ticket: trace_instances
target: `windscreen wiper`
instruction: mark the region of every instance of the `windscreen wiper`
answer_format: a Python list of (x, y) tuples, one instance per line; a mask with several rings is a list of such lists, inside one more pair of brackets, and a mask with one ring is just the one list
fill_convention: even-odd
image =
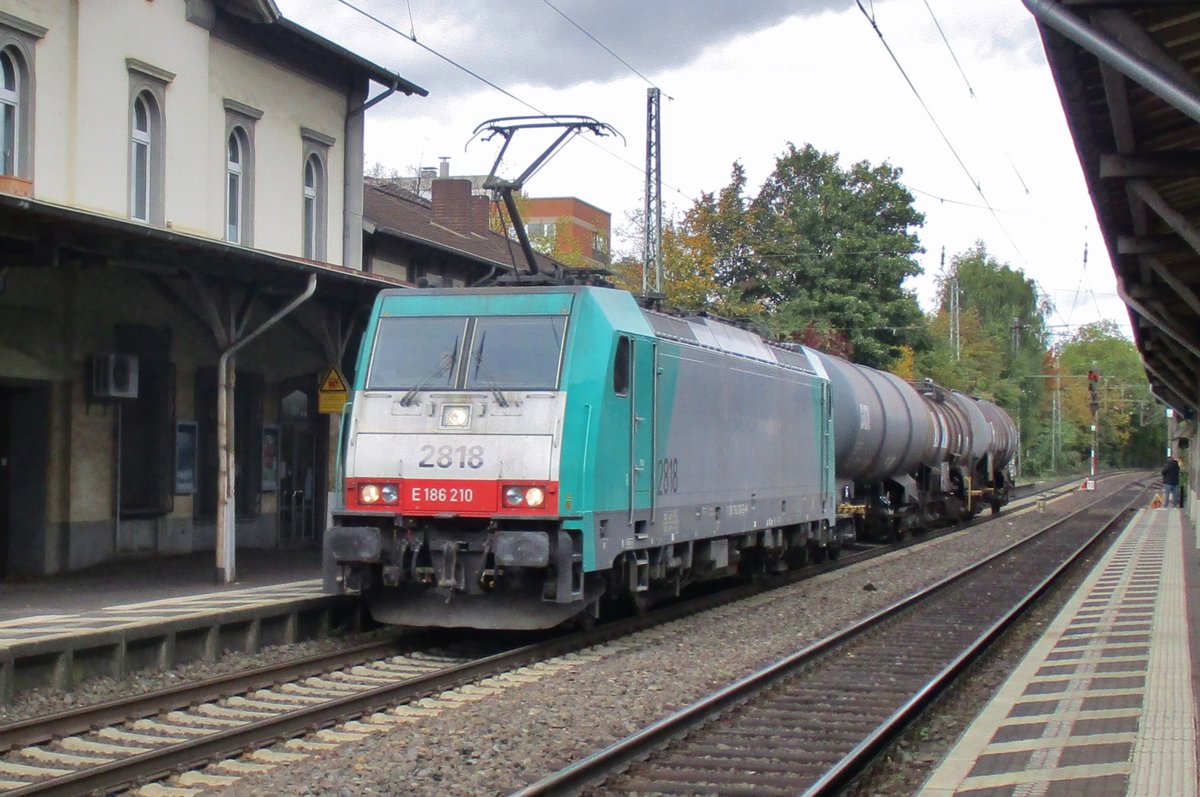
[(418, 393), (426, 388), (436, 379), (444, 374), (451, 372), (455, 364), (459, 341), (457, 337), (453, 349), (441, 356), (439, 363), (433, 370), (423, 377), (410, 389), (404, 395), (399, 402), (403, 406), (410, 406)]
[[(483, 352), (486, 341), (487, 330), (485, 330), (480, 337), (480, 342), (474, 357), (475, 363), (474, 371), (472, 376), (475, 381), (479, 379), (483, 361)], [(509, 403), (494, 381), (494, 380), (485, 374), (483, 380), (501, 408), (507, 408)]]

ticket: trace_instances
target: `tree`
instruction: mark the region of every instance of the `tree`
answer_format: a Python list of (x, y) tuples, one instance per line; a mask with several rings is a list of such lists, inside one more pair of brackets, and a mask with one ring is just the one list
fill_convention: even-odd
[(1137, 350), (1112, 321), (1102, 321), (1081, 327), (1060, 349), (1058, 357), (1062, 374), (1063, 423), (1072, 430), (1070, 451), (1080, 461), (1086, 464), (1092, 443), (1091, 425), (1093, 420), (1087, 375), (1090, 370), (1096, 372), (1098, 458), (1101, 465), (1109, 467), (1148, 467), (1156, 465), (1164, 454), (1166, 445), (1166, 428), (1162, 406), (1152, 394)]
[[(1009, 413), (1021, 430), (1022, 452), (1027, 452), (1029, 442), (1045, 441), (1047, 364), (1047, 332), (1046, 319), (1051, 309), (1032, 279), (989, 254), (984, 243), (978, 240), (973, 247), (952, 257), (949, 270), (938, 277), (940, 304), (928, 321), (932, 345), (918, 357), (917, 371), (946, 386), (993, 400)], [(960, 354), (950, 349), (951, 291), (958, 289)], [(1032, 461), (1048, 466), (1050, 460), (1035, 454)], [(1049, 448), (1040, 453), (1049, 456)]]
[[(698, 203), (680, 221), (664, 220), (662, 237), (663, 284), (666, 305), (677, 310), (712, 313), (719, 316), (741, 318), (761, 315), (759, 309), (741, 300), (736, 293), (716, 280), (719, 256), (707, 226), (707, 211)], [(640, 258), (627, 256), (613, 264), (614, 283), (634, 293), (641, 293), (643, 263)]]
[(866, 160), (841, 169), (836, 153), (822, 153), (809, 144), (799, 149), (789, 144), (755, 198), (744, 200), (745, 174), (736, 163), (731, 183), (715, 197), (706, 194), (696, 206), (716, 247), (716, 280), (738, 292), (742, 300), (763, 306), (770, 326), (779, 334), (814, 330), (821, 333), (842, 332), (849, 341), (856, 361), (885, 368), (905, 346), (924, 347), (922, 316), (914, 294), (903, 287), (904, 280), (921, 272), (913, 256), (921, 250), (915, 231), (924, 218), (913, 206), (913, 195), (899, 182), (901, 171), (889, 165), (872, 166)]

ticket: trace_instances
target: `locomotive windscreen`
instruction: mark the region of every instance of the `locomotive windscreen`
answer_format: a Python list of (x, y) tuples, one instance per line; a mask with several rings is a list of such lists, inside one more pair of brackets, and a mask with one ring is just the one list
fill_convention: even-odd
[(475, 320), (470, 354), (466, 361), (465, 389), (555, 389), (558, 384), (565, 318), (561, 316), (505, 316), (501, 317), (481, 317)]
[(388, 317), (380, 320), (367, 380), (367, 389), (380, 390), (478, 389), (482, 390), (513, 389), (536, 390), (557, 389), (560, 375), (566, 319), (562, 316), (533, 316), (433, 317)]
[(380, 320), (367, 381), (367, 388), (379, 390), (449, 388), (454, 386), (460, 346), (466, 335), (467, 319), (459, 317), (389, 317)]

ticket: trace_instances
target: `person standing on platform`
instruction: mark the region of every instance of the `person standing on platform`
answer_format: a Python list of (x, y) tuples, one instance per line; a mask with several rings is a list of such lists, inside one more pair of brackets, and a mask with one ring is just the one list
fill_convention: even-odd
[(1162, 469), (1164, 508), (1179, 507), (1179, 487), (1180, 467), (1179, 463), (1174, 457), (1168, 456), (1166, 464)]

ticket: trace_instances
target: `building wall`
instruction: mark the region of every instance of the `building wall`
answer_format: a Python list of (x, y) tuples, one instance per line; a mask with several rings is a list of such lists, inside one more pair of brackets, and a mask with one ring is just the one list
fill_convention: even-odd
[[(130, 60), (165, 77), (163, 227), (219, 241), (224, 237), (226, 100), (262, 112), (254, 127), (253, 248), (296, 256), (302, 253), (303, 128), (314, 132), (328, 147), (325, 163), (325, 261), (343, 263), (346, 115), (359, 89), (333, 89), (326, 78), (307, 76), (186, 21), (184, 0), (0, 0), (0, 12), (47, 30), (37, 41), (34, 68), (33, 198), (118, 219), (129, 218), (130, 112)], [(117, 519), (117, 446), (124, 410), (118, 401), (96, 399), (91, 390), (91, 356), (116, 350), (115, 326), (134, 323), (170, 334), (171, 424), (198, 419), (196, 383), (197, 372), (214, 368), (220, 353), (210, 328), (199, 315), (200, 300), (189, 280), (174, 278), (169, 269), (153, 278), (110, 257), (61, 260), (49, 247), (0, 263), (0, 389), (12, 394), (10, 418), (31, 419), (18, 443), (40, 447), (36, 491), (23, 492), (19, 523), (7, 523), (8, 573), (52, 574), (96, 565), (122, 555), (169, 554), (213, 549), (214, 521), (197, 515), (197, 500), (192, 494), (171, 495), (168, 509), (159, 516)], [(237, 354), (238, 369), (262, 379), (262, 423), (278, 424), (282, 383), (315, 385), (330, 364), (316, 342), (330, 311), (315, 299), (292, 320), (263, 334)], [(259, 512), (236, 520), (238, 547), (277, 546), (280, 494), (266, 488), (255, 496)], [(149, 262), (138, 225), (131, 223), (123, 248)], [(250, 331), (279, 305), (267, 303), (250, 322)], [(189, 310), (167, 296), (161, 283), (170, 283)], [(314, 421), (314, 435), (329, 437), (327, 422)], [(242, 467), (259, 467), (252, 454), (242, 452)], [(4, 229), (11, 242), (22, 238), (20, 230)], [(361, 128), (361, 114), (350, 125)]]
[(302, 194), (303, 146), (301, 128), (311, 129), (335, 140), (326, 159), (327, 222), (325, 240), (326, 262), (342, 264), (342, 233), (345, 111), (348, 103), (345, 95), (300, 76), (232, 45), (213, 38), (210, 53), (211, 77), (207, 106), (211, 111), (210, 134), (203, 150), (209, 153), (207, 173), (217, 176), (215, 189), (209, 192), (205, 230), (222, 230), (224, 209), (225, 139), (225, 99), (230, 98), (263, 112), (262, 118), (255, 123), (255, 163), (254, 248), (292, 255), (302, 254)]
[[(567, 235), (584, 257), (599, 265), (606, 265), (610, 262), (611, 224), (611, 214), (573, 197), (554, 198), (530, 198), (526, 200), (527, 224), (554, 224), (560, 226), (563, 219), (568, 220), (565, 229), (555, 230), (558, 235)], [(597, 248), (597, 236), (603, 243)]]
[(225, 235), (225, 194), (226, 98), (263, 112), (254, 126), (253, 246), (293, 256), (302, 254), (302, 127), (332, 139), (325, 165), (325, 261), (341, 265), (347, 95), (219, 38), (185, 19), (184, 0), (129, 2), (125, 0), (0, 0), (0, 11), (49, 29), (37, 46), (35, 70), (34, 198), (119, 218), (129, 218), (130, 118), (130, 58), (175, 76), (165, 85), (163, 223), (175, 230), (221, 240)]

